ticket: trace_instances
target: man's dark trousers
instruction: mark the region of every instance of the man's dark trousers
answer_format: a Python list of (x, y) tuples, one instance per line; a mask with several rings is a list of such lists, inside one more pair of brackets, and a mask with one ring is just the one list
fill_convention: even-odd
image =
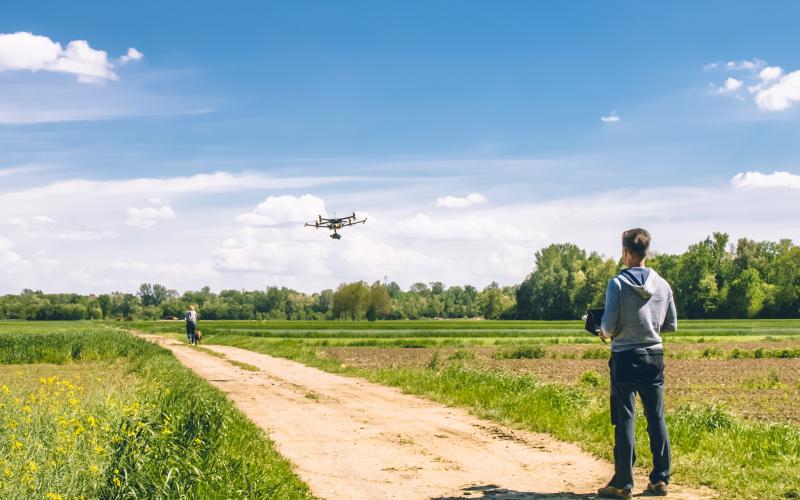
[(191, 344), (195, 343), (196, 329), (196, 325), (194, 322), (188, 321), (186, 323), (186, 328), (187, 338)]
[(638, 348), (620, 352), (614, 352), (609, 362), (611, 374), (611, 420), (615, 427), (615, 474), (610, 483), (613, 487), (633, 489), (633, 468), (636, 458), (635, 452), (634, 409), (636, 392), (641, 397), (647, 422), (651, 450), (653, 457), (653, 469), (650, 475), (650, 482), (655, 483), (662, 481), (669, 484), (670, 468), (670, 446), (664, 414), (664, 368), (663, 349)]

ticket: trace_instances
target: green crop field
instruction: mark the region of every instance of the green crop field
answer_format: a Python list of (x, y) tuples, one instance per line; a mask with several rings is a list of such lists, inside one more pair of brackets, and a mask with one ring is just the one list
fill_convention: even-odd
[(268, 498), (308, 498), (307, 487), (293, 475), (289, 465), (275, 452), (266, 436), (231, 405), (223, 395), (181, 365), (168, 351), (104, 324), (0, 322), (0, 498)]
[[(260, 497), (304, 498), (310, 493), (273, 448), (271, 442), (216, 390), (181, 366), (169, 352), (130, 335), (124, 330), (153, 332), (184, 339), (183, 322), (0, 322), (0, 498), (137, 496)], [(583, 331), (580, 322), (466, 321), (318, 322), (200, 321), (205, 343), (229, 345), (292, 359), (333, 372), (366, 378), (451, 405), (465, 407), (482, 417), (515, 427), (548, 433), (607, 460), (611, 458), (612, 430), (608, 415), (607, 346)], [(666, 335), (668, 420), (674, 452), (676, 482), (710, 486), (724, 498), (794, 498), (800, 490), (800, 320), (728, 321), (682, 321), (679, 333)], [(646, 469), (649, 463), (644, 420), (639, 419), (637, 428), (638, 466)]]
[[(285, 322), (233, 321), (200, 322), (207, 343), (236, 346), (292, 359), (333, 372), (360, 376), (449, 404), (467, 407), (477, 414), (505, 424), (547, 433), (578, 444), (595, 455), (611, 460), (612, 430), (608, 415), (607, 346), (585, 332), (577, 321), (439, 321), (349, 322)], [(696, 320), (681, 322), (679, 332), (666, 335), (668, 419), (675, 458), (675, 481), (710, 486), (726, 498), (793, 498), (800, 495), (800, 388), (800, 320)], [(182, 322), (141, 322), (124, 326), (181, 337)], [(648, 467), (646, 426), (640, 416), (637, 427), (638, 466)]]

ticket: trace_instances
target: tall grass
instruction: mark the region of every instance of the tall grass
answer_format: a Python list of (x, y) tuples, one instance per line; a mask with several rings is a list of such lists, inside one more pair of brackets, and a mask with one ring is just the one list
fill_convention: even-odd
[[(113, 414), (104, 420), (110, 425), (107, 434), (92, 437), (107, 459), (94, 463), (97, 470), (90, 473), (102, 480), (92, 482), (67, 480), (83, 473), (73, 466), (65, 470), (49, 460), (58, 444), (52, 441), (48, 428), (65, 416), (59, 405), (42, 407), (40, 419), (17, 423), (26, 426), (26, 442), (19, 441), (26, 450), (33, 450), (24, 459), (38, 463), (27, 484), (4, 482), (0, 494), (4, 498), (42, 498), (49, 493), (67, 498), (83, 496), (95, 498), (310, 498), (307, 487), (293, 473), (289, 464), (279, 456), (266, 436), (250, 422), (219, 392), (180, 364), (169, 351), (125, 333), (104, 329), (94, 329), (83, 334), (75, 331), (39, 332), (16, 334), (0, 333), (0, 363), (70, 363), (78, 361), (124, 359), (135, 381), (124, 404), (112, 405)], [(91, 401), (77, 402), (89, 411), (96, 411), (104, 406)], [(0, 404), (7, 405), (13, 403), (15, 396), (0, 394)], [(9, 468), (28, 467), (27, 462), (16, 460)], [(87, 429), (85, 417), (74, 417)], [(5, 432), (0, 442), (9, 443)]]

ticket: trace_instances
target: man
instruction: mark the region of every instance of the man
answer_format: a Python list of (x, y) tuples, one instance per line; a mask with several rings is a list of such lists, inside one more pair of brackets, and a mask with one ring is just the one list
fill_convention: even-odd
[(652, 495), (666, 496), (670, 475), (670, 447), (664, 415), (664, 356), (660, 332), (677, 330), (677, 315), (672, 291), (668, 283), (653, 270), (644, 265), (650, 242), (650, 234), (644, 229), (636, 228), (624, 232), (622, 236), (622, 258), (626, 268), (607, 284), (605, 311), (601, 323), (601, 335), (611, 339), (611, 358), (609, 362), (611, 378), (611, 418), (615, 428), (615, 444), (614, 448), (615, 474), (607, 486), (598, 490), (598, 495), (605, 498), (630, 498), (633, 485), (633, 466), (635, 462), (634, 436), (635, 396), (637, 392), (641, 397), (647, 422), (653, 465), (646, 491)]
[(190, 305), (187, 310), (185, 316), (187, 337), (190, 344), (196, 345), (196, 333), (197, 314), (194, 307)]

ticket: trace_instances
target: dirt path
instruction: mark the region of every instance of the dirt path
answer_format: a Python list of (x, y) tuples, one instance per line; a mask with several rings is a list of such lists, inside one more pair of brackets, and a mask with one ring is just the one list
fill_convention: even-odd
[[(612, 467), (583, 452), (576, 446), (560, 442), (546, 435), (508, 429), (470, 415), (467, 411), (448, 407), (357, 378), (335, 375), (294, 362), (232, 347), (204, 346), (233, 360), (259, 367), (259, 371), (249, 371), (234, 366), (225, 360), (164, 337), (144, 335), (148, 339), (172, 350), (180, 361), (223, 391), (253, 421), (270, 435), (281, 454), (293, 463), (298, 474), (318, 497), (329, 499), (435, 499), (489, 497), (496, 500), (538, 498), (594, 498), (593, 492), (612, 476)], [(710, 493), (671, 486), (670, 498), (708, 498)], [(647, 479), (638, 477), (636, 491), (643, 491)]]

